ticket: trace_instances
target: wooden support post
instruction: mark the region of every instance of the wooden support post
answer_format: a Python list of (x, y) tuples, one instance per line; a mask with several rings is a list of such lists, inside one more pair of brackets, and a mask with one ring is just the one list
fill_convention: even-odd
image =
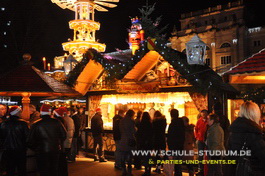
[[(89, 116), (88, 118), (89, 112), (89, 96), (86, 96), (86, 106), (85, 110), (86, 122), (86, 127), (88, 127), (89, 122), (90, 124), (89, 120)], [(88, 143), (89, 143), (88, 138), (88, 132), (89, 131), (85, 130), (85, 149), (87, 150), (89, 146)], [(90, 128), (91, 130), (91, 125), (89, 126)]]
[(222, 102), (223, 108), (222, 106), (223, 110), (222, 108), (223, 112), (223, 116), (224, 114), (227, 118), (228, 116), (228, 104), (227, 106), (228, 102), (227, 94), (228, 93), (224, 92), (222, 94)]
[(22, 103), (23, 107), (22, 114), (22, 118), (27, 121), (29, 121), (30, 117), (30, 112), (29, 108), (30, 100), (31, 93), (25, 92), (23, 93), (22, 94)]

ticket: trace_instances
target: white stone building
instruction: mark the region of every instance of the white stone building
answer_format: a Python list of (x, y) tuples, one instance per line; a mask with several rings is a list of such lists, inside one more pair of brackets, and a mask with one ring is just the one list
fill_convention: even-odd
[(171, 47), (176, 50), (185, 52), (185, 43), (189, 41), (193, 37), (195, 33), (207, 44), (207, 49), (205, 62), (212, 68), (219, 73), (222, 73), (243, 60), (265, 47), (265, 27), (259, 26), (249, 28), (246, 24), (246, 19), (247, 11), (242, 0), (229, 3), (224, 5), (220, 5), (197, 11), (181, 14), (181, 29), (178, 31), (174, 30), (170, 39)]

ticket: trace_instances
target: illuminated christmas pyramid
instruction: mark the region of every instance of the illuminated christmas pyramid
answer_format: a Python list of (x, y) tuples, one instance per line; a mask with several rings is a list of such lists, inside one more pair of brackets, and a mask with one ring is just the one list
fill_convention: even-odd
[(66, 8), (75, 11), (75, 19), (69, 22), (70, 29), (74, 30), (73, 40), (69, 40), (69, 41), (62, 44), (64, 50), (69, 52), (69, 54), (73, 55), (79, 62), (82, 56), (89, 48), (93, 48), (99, 52), (104, 52), (106, 47), (105, 44), (98, 43), (95, 36), (96, 30), (100, 30), (100, 23), (94, 21), (95, 10), (100, 11), (107, 12), (108, 10), (103, 7), (113, 8), (117, 6), (115, 3), (119, 2), (119, 0), (50, 0), (59, 6), (64, 9)]

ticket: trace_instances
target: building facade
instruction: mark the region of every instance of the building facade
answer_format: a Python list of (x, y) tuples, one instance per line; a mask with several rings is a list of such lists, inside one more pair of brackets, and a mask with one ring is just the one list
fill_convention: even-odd
[(181, 20), (180, 18), (181, 30), (174, 30), (170, 39), (171, 47), (176, 50), (185, 52), (185, 44), (197, 33), (200, 38), (207, 44), (207, 49), (205, 62), (212, 68), (219, 73), (223, 73), (233, 66), (265, 47), (265, 27), (259, 26), (249, 28), (246, 22), (248, 12), (245, 5), (242, 0), (233, 2), (224, 5), (220, 5), (197, 11), (181, 14)]

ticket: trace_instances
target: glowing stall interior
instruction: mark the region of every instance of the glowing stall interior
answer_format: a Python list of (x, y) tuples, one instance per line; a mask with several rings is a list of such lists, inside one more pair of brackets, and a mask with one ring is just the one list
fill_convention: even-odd
[(165, 115), (168, 124), (171, 122), (170, 111), (172, 108), (179, 109), (179, 117), (186, 116), (190, 119), (190, 123), (196, 124), (197, 118), (198, 113), (199, 113), (188, 92), (170, 92), (166, 93), (143, 93), (125, 94), (121, 94), (103, 95), (100, 101), (99, 106), (102, 110), (102, 114), (104, 123), (104, 128), (111, 130), (112, 128), (112, 119), (119, 109), (125, 110), (132, 109), (137, 113), (140, 109), (140, 111), (148, 111), (151, 115), (153, 110), (158, 110)]

